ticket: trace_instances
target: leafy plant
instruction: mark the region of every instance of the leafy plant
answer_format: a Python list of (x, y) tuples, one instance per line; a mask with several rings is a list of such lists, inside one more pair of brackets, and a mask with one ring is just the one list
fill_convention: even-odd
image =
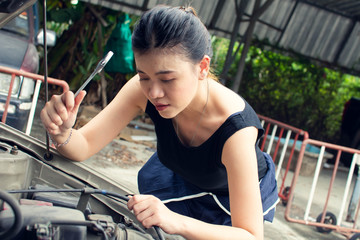
[[(359, 78), (317, 65), (305, 58), (300, 56), (288, 56), (268, 50), (264, 50), (265, 46), (258, 45), (250, 48), (246, 61), (246, 66), (239, 92), (254, 108), (258, 113), (286, 123), (301, 129), (308, 131), (312, 138), (333, 142), (337, 143), (337, 138), (340, 128), (342, 113), (345, 102), (353, 96), (360, 97), (360, 82)], [(237, 69), (237, 63), (240, 57), (238, 53), (235, 59), (228, 74), (227, 86), (231, 86), (231, 79), (235, 76)], [(222, 54), (227, 51), (225, 42), (229, 42), (224, 40), (213, 41), (214, 45), (214, 49), (223, 48), (213, 52)], [(217, 62), (212, 65), (216, 68), (223, 66), (218, 61), (223, 58), (216, 57)], [(221, 72), (220, 68), (214, 72)]]
[[(346, 101), (353, 97), (360, 97), (360, 81), (358, 77), (352, 76), (320, 66), (301, 56), (287, 56), (273, 51), (267, 50), (265, 46), (255, 41), (246, 58), (246, 65), (239, 93), (251, 104), (258, 113), (308, 131), (311, 137), (316, 139), (336, 142), (340, 127), (343, 108)], [(47, 7), (49, 17), (47, 26), (57, 32), (58, 38), (56, 46), (49, 50), (48, 62), (49, 66), (49, 76), (67, 80), (74, 91), (86, 78), (88, 73), (93, 70), (116, 23), (118, 16), (123, 13), (79, 2), (75, 7), (70, 1), (48, 0)], [(212, 40), (214, 53), (212, 60), (212, 65), (215, 74), (220, 75), (223, 68), (230, 40), (213, 36)], [(107, 92), (112, 98), (130, 75), (121, 75), (107, 74), (106, 77), (109, 82)], [(239, 52), (233, 52), (235, 58), (226, 77), (226, 84), (229, 88), (236, 73), (242, 45)], [(132, 20), (131, 28), (139, 16), (131, 16)], [(116, 85), (116, 79), (120, 83)], [(99, 76), (94, 79), (98, 80)]]

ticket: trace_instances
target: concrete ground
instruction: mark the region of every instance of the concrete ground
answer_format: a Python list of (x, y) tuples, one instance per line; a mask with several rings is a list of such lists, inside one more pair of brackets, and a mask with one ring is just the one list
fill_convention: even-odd
[[(141, 167), (154, 152), (155, 145), (155, 141), (141, 141), (141, 136), (132, 141), (127, 135), (128, 141), (121, 140), (117, 139), (113, 141), (97, 154), (83, 163), (95, 168), (93, 169), (109, 176), (131, 190), (137, 194), (137, 173)], [(315, 227), (287, 221), (284, 217), (286, 207), (280, 202), (277, 206), (275, 217), (273, 223), (266, 222), (264, 227), (265, 231), (265, 239), (274, 240), (294, 240), (317, 239), (321, 240), (330, 239), (338, 240), (347, 238), (343, 235), (335, 231), (326, 234), (318, 232)], [(294, 198), (290, 212), (290, 216), (294, 219), (303, 219), (305, 210), (309, 199), (309, 194), (313, 181), (313, 176), (300, 176), (293, 191), (294, 191)], [(327, 197), (332, 169), (322, 169), (319, 178), (315, 192), (314, 198), (308, 220), (310, 222), (314, 222), (316, 218), (323, 210)], [(333, 213), (338, 217), (344, 193), (344, 189), (348, 171), (347, 169), (342, 169), (337, 172), (336, 179), (329, 198), (327, 210)], [(39, 120), (39, 110), (37, 110), (33, 129), (31, 135), (43, 141), (45, 137), (44, 131)], [(341, 225), (351, 231), (355, 228), (352, 225), (344, 220), (347, 213), (347, 209), (354, 184), (354, 178), (351, 185), (349, 196), (346, 201), (344, 215)], [(284, 186), (290, 186), (293, 173), (289, 172), (284, 182)], [(279, 188), (283, 181), (284, 171), (281, 171), (278, 181)], [(148, 140), (149, 136), (142, 138)], [(359, 229), (358, 225), (355, 229)]]

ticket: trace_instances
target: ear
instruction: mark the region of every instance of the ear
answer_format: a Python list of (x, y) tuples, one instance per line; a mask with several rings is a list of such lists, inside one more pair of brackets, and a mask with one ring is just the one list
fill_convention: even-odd
[(203, 59), (200, 62), (199, 66), (200, 68), (200, 72), (199, 79), (206, 79), (207, 75), (208, 76), (210, 69), (210, 65), (211, 59), (208, 55), (204, 55)]

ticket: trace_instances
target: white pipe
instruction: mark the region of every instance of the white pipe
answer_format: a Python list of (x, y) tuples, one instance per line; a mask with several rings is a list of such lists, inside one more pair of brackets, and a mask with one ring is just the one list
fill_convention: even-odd
[(276, 131), (278, 126), (276, 125), (274, 125), (272, 133), (269, 144), (267, 149), (267, 153), (270, 155), (273, 142), (275, 137)]
[(310, 210), (314, 195), (315, 191), (315, 190), (320, 172), (321, 167), (324, 154), (325, 150), (325, 146), (321, 146), (320, 152), (317, 163), (314, 176), (313, 183), (310, 192), (310, 194), (308, 202), (304, 216), (304, 219), (306, 222), (309, 216)]
[(345, 207), (346, 201), (350, 187), (352, 179), (354, 174), (355, 164), (357, 164), (357, 160), (358, 156), (356, 153), (353, 156), (353, 157), (349, 171), (349, 172), (346, 184), (345, 186), (344, 195), (341, 206), (339, 214), (337, 225), (340, 226), (342, 221), (344, 211)]
[(262, 127), (264, 127), (265, 121), (266, 120), (262, 120), (261, 123)]
[(36, 107), (40, 90), (41, 82), (41, 80), (37, 80), (33, 96), (31, 107), (29, 114), (26, 130), (25, 134), (28, 135), (30, 135), (31, 130), (34, 118)]
[(280, 173), (285, 156), (287, 149), (289, 141), (292, 131), (290, 130), (288, 130), (286, 137), (285, 142), (282, 149), (281, 155), (279, 160), (277, 169), (276, 174), (276, 180), (278, 180), (278, 177)]

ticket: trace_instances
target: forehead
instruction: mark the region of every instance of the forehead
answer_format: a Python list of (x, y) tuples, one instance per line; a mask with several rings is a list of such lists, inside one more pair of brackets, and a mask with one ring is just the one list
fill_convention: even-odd
[(175, 51), (159, 49), (155, 49), (147, 52), (143, 54), (140, 54), (134, 51), (135, 60), (137, 69), (145, 73), (151, 72), (164, 71), (182, 71), (186, 69), (186, 68), (190, 68), (194, 66), (194, 64), (182, 54)]

